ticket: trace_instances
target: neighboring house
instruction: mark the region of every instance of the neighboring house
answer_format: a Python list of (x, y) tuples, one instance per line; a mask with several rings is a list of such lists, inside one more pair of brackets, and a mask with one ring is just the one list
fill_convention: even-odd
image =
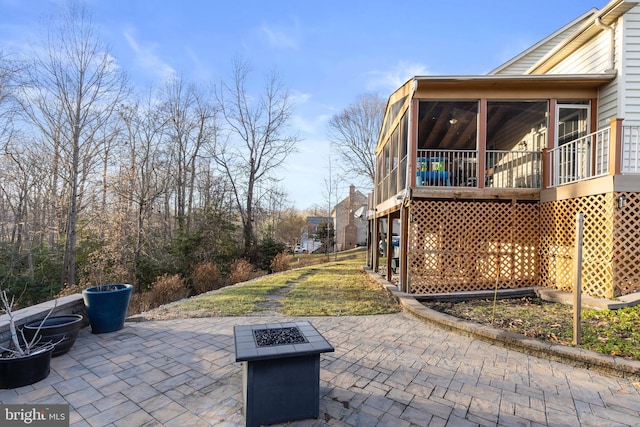
[[(300, 244), (299, 245), (302, 250), (307, 253), (313, 253), (322, 247), (324, 242), (327, 240), (327, 227), (330, 235), (333, 231), (332, 228), (333, 222), (331, 217), (310, 216), (306, 218), (306, 223), (301, 232)], [(333, 249), (329, 248), (329, 252)]]
[[(376, 183), (368, 216), (371, 223), (370, 243), (398, 228), (400, 232), (400, 289), (417, 294), (534, 286), (573, 290), (577, 213), (584, 213), (583, 291), (593, 296), (611, 298), (640, 291), (640, 84), (640, 7), (636, 1), (613, 0), (600, 10), (593, 9), (488, 74), (477, 76), (416, 76), (394, 92), (389, 99), (377, 149)], [(378, 270), (377, 244), (371, 243), (368, 262)], [(386, 275), (391, 279), (391, 259), (387, 259)]]
[(355, 185), (350, 185), (349, 196), (340, 202), (332, 209), (331, 214), (336, 232), (336, 245), (338, 251), (346, 250), (354, 248), (359, 245), (364, 246), (367, 241), (367, 223), (366, 218), (367, 196), (355, 189)]

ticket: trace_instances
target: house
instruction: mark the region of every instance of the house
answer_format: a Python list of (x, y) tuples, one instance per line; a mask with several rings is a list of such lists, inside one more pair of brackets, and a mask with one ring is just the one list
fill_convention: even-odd
[[(333, 221), (331, 217), (314, 216), (308, 216), (306, 219), (305, 225), (301, 231), (300, 242), (298, 246), (306, 253), (314, 253), (323, 247), (323, 243), (326, 243), (329, 238), (332, 237), (333, 231), (332, 229)], [(327, 250), (331, 251), (331, 247)]]
[[(406, 292), (419, 294), (536, 286), (572, 291), (575, 280), (577, 214), (584, 214), (582, 272), (583, 292), (596, 297), (612, 298), (640, 291), (640, 81), (640, 5), (637, 1), (613, 0), (601, 9), (592, 9), (486, 75), (458, 76), (414, 76), (390, 96), (376, 151), (377, 165), (375, 185), (369, 206), (370, 242), (376, 242), (396, 228), (400, 230), (399, 287)], [(378, 246), (371, 243), (368, 262), (377, 270), (380, 266)], [(387, 258), (386, 275), (391, 280), (391, 259)]]
[(349, 196), (344, 199), (340, 202), (332, 209), (331, 214), (334, 224), (336, 247), (338, 251), (352, 249), (359, 245), (362, 246), (366, 245), (367, 239), (367, 224), (365, 216), (368, 200), (366, 195), (355, 189), (355, 185), (351, 185), (349, 191)]

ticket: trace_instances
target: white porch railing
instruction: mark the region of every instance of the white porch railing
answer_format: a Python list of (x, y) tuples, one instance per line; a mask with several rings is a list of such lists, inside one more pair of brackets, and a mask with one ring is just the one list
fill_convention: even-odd
[[(607, 127), (553, 149), (546, 151), (546, 170), (543, 171), (542, 153), (534, 151), (486, 150), (484, 188), (541, 188), (541, 175), (546, 173), (549, 188), (592, 179), (610, 174), (611, 143), (611, 128)], [(429, 186), (478, 187), (478, 150), (446, 150), (430, 149), (417, 151), (416, 185)], [(640, 174), (640, 126), (622, 126), (620, 161), (620, 173), (625, 174)]]
[(416, 181), (418, 186), (443, 186), (466, 187), (477, 187), (477, 163), (478, 151), (474, 150), (448, 150), (428, 149), (426, 150), (417, 150)]
[(578, 182), (609, 174), (610, 128), (605, 128), (595, 132), (562, 145), (547, 152), (548, 178), (548, 186), (551, 187)]
[(515, 151), (501, 150), (487, 150), (486, 155), (487, 159), (486, 163), (487, 167), (485, 187), (498, 188), (535, 188), (539, 189), (541, 186), (542, 154), (538, 151), (527, 151), (519, 150)]
[[(478, 150), (444, 150), (430, 149), (428, 150), (418, 150), (416, 173), (417, 186), (427, 186), (478, 187)], [(542, 157), (540, 152), (532, 151), (487, 150), (485, 165), (485, 187), (498, 188), (540, 188), (541, 183)]]

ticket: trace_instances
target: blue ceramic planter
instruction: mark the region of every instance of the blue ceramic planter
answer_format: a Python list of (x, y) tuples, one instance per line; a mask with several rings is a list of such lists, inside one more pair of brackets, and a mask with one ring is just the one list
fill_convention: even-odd
[(116, 331), (123, 328), (127, 312), (133, 286), (129, 284), (110, 284), (92, 287), (82, 291), (83, 298), (93, 334), (98, 334)]

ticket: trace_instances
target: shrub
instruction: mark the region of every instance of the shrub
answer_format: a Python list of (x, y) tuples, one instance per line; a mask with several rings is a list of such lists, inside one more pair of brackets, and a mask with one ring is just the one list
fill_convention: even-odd
[(182, 299), (188, 296), (189, 292), (184, 279), (177, 274), (173, 275), (164, 274), (156, 279), (150, 290), (145, 293), (151, 308), (154, 308), (159, 306), (165, 304)]
[(240, 258), (233, 261), (231, 265), (230, 273), (229, 278), (231, 283), (233, 284), (246, 281), (250, 278), (252, 273), (253, 267), (251, 263), (245, 259)]
[(297, 264), (295, 267), (304, 267), (312, 265), (318, 264), (319, 262), (318, 258), (309, 254), (304, 253), (306, 254), (296, 255), (294, 259)]
[(72, 295), (78, 293), (82, 293), (82, 291), (86, 288), (91, 287), (91, 285), (87, 285), (87, 284), (83, 282), (84, 283), (80, 283), (73, 285), (67, 285), (62, 288), (58, 293), (55, 298), (60, 298), (66, 296)]
[(272, 272), (278, 272), (285, 271), (290, 269), (289, 260), (292, 257), (283, 252), (278, 254), (272, 259), (270, 267)]
[(213, 290), (221, 288), (223, 284), (220, 279), (220, 273), (218, 267), (213, 262), (204, 262), (206, 263), (197, 264), (193, 269), (191, 277), (193, 288), (196, 294), (204, 293)]
[(268, 271), (269, 273), (273, 272), (271, 267), (272, 261), (275, 257), (285, 249), (285, 245), (273, 239), (273, 238), (268, 237), (263, 239), (258, 248), (256, 256), (256, 264), (258, 268)]
[(147, 311), (152, 308), (150, 304), (149, 292), (138, 292), (131, 295), (127, 316), (129, 316)]

